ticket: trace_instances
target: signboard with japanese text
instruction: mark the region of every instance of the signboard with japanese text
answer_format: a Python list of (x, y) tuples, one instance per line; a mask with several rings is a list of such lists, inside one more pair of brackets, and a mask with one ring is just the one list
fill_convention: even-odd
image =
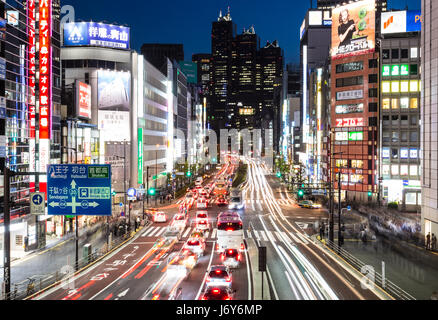
[(76, 113), (78, 117), (84, 118), (91, 119), (91, 86), (85, 83), (78, 81), (76, 81)]
[(336, 126), (339, 127), (360, 127), (364, 125), (364, 123), (363, 118), (340, 118), (336, 119)]
[(130, 48), (130, 28), (128, 27), (119, 26), (93, 22), (73, 22), (64, 24), (64, 46), (94, 46), (105, 47), (129, 50)]
[(358, 54), (373, 52), (375, 47), (375, 0), (365, 0), (354, 2), (332, 9), (332, 42), (331, 53), (332, 59), (336, 59)]
[(111, 215), (112, 210), (111, 199), (111, 165), (93, 165), (71, 164), (64, 164), (62, 165), (49, 165), (47, 172), (47, 203), (49, 215), (83, 215), (102, 216)]
[(350, 91), (346, 91), (336, 92), (336, 100), (339, 101), (345, 100), (362, 99), (363, 97), (363, 90), (348, 90)]
[(362, 103), (358, 104), (355, 104), (339, 105), (336, 106), (335, 109), (336, 114), (345, 114), (358, 113), (362, 113), (364, 110), (363, 106), (365, 105)]

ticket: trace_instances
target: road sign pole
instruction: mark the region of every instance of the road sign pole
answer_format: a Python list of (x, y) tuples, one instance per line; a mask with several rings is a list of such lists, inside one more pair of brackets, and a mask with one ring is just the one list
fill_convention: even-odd
[(5, 300), (10, 300), (10, 289), (11, 285), (10, 283), (11, 277), (10, 266), (11, 262), (10, 251), (10, 209), (9, 205), (10, 191), (10, 172), (9, 168), (5, 167), (4, 174), (4, 279), (4, 286)]
[(79, 269), (79, 242), (78, 244), (79, 237), (79, 233), (78, 231), (79, 227), (78, 222), (79, 216), (76, 216), (76, 224), (75, 249), (75, 270), (78, 271)]

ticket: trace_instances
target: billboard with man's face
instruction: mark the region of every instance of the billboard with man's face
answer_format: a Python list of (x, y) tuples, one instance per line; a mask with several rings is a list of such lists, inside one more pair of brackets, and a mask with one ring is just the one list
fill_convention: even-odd
[(333, 9), (332, 14), (332, 44), (331, 53), (332, 59), (336, 59), (358, 54), (373, 52), (375, 47), (375, 0), (365, 0), (352, 3)]

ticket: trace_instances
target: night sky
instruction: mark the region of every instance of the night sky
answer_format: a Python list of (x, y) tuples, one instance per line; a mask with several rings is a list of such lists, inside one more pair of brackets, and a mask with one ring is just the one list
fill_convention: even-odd
[[(131, 27), (131, 47), (139, 52), (142, 43), (183, 43), (186, 60), (191, 60), (192, 53), (210, 53), (211, 40), (211, 22), (217, 20), (220, 8), (225, 15), (228, 5), (231, 9), (231, 17), (237, 25), (237, 32), (241, 33), (243, 29), (254, 25), (256, 32), (261, 39), (261, 47), (268, 41), (278, 40), (280, 45), (284, 50), (285, 62), (299, 62), (299, 30), (305, 14), (310, 6), (310, 0), (227, 0), (187, 0), (183, 1), (167, 0), (61, 0), (63, 5), (72, 5), (75, 9), (76, 21), (93, 21), (127, 25)], [(388, 9), (403, 9), (407, 6), (412, 10), (421, 10), (421, 0), (388, 0)], [(317, 0), (313, 0), (314, 8)]]

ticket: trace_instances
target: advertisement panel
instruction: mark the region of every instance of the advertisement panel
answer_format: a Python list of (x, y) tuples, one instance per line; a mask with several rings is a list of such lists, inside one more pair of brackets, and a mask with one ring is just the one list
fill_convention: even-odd
[(341, 119), (336, 119), (336, 126), (339, 127), (360, 127), (364, 125), (364, 123), (363, 118), (339, 118)]
[(129, 112), (117, 111), (98, 111), (98, 127), (100, 131), (100, 137), (102, 142), (109, 141), (130, 141), (130, 117)]
[(375, 0), (363, 0), (335, 8), (332, 12), (332, 42), (331, 55), (333, 59), (341, 58), (358, 54), (373, 52), (375, 47)]
[(107, 110), (130, 111), (130, 96), (131, 76), (130, 72), (122, 72), (102, 70), (98, 70), (98, 110)]
[(381, 33), (384, 34), (398, 33), (413, 32), (417, 32), (421, 31), (421, 11), (395, 11), (391, 12), (382, 12), (381, 25)]
[(345, 100), (362, 99), (363, 97), (363, 90), (348, 90), (350, 91), (346, 91), (336, 92), (336, 100), (339, 101)]
[(8, 24), (12, 25), (13, 26), (18, 26), (19, 24), (19, 12), (14, 10), (8, 10), (7, 13), (7, 20)]
[(407, 11), (406, 31), (409, 32), (417, 32), (421, 31), (422, 22), (421, 11)]
[(338, 105), (335, 108), (336, 115), (337, 114), (343, 114), (358, 113), (362, 113), (364, 110), (363, 105), (364, 107), (363, 103), (359, 103), (361, 104), (356, 104)]
[(138, 184), (142, 185), (143, 183), (143, 164), (144, 166), (143, 157), (144, 153), (143, 136), (143, 128), (138, 128)]
[(180, 61), (178, 62), (181, 68), (181, 71), (185, 74), (187, 78), (187, 82), (190, 83), (196, 84), (198, 82), (197, 79), (198, 78), (197, 73), (197, 66), (196, 62), (186, 61)]
[(78, 117), (84, 118), (91, 119), (91, 86), (85, 83), (78, 81), (76, 81), (76, 113)]
[(64, 24), (64, 46), (96, 46), (114, 48), (129, 50), (130, 48), (130, 28), (128, 27), (118, 26), (92, 22), (73, 22)]

